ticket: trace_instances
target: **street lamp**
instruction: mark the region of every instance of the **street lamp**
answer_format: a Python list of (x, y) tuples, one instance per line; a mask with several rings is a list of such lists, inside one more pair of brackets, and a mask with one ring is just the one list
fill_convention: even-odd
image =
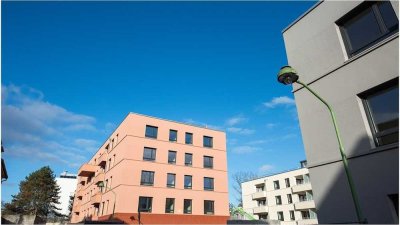
[[(112, 189), (108, 189), (113, 193), (114, 197), (114, 201), (112, 214), (110, 219), (113, 219), (114, 217), (115, 210), (116, 198), (116, 194)], [(104, 186), (106, 192), (107, 190), (107, 186), (105, 186), (103, 181), (99, 181), (101, 182), (97, 183), (97, 188), (98, 186), (101, 190)], [(103, 206), (104, 208), (104, 205)]]
[(349, 170), (348, 165), (347, 157), (344, 152), (344, 148), (340, 137), (338, 125), (337, 124), (335, 115), (331, 106), (321, 97), (307, 85), (300, 81), (297, 73), (292, 67), (288, 66), (283, 66), (280, 70), (278, 74), (278, 81), (283, 84), (286, 85), (294, 83), (300, 84), (310, 92), (324, 104), (328, 109), (330, 113), (335, 131), (337, 139), (339, 146), (340, 155), (341, 155), (346, 175), (351, 191), (352, 197), (355, 207), (357, 215), (358, 221), (360, 223), (364, 223), (362, 212), (358, 201), (358, 197), (356, 192), (351, 174)]

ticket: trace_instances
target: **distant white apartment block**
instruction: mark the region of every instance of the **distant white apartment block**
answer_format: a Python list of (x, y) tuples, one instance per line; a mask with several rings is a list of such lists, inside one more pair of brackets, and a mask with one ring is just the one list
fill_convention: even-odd
[(256, 179), (242, 183), (242, 189), (243, 209), (248, 213), (261, 220), (278, 221), (282, 224), (289, 225), (318, 224), (318, 222), (311, 184), (308, 169), (305, 167), (306, 161), (301, 161), (301, 168)]
[(77, 175), (75, 174), (70, 174), (65, 171), (66, 172), (60, 173), (60, 177), (56, 177), (56, 181), (60, 188), (60, 198), (59, 200), (60, 204), (56, 206), (61, 209), (59, 210), (57, 211), (62, 214), (67, 215), (69, 214), (69, 209), (68, 209), (70, 197), (74, 195), (77, 184)]

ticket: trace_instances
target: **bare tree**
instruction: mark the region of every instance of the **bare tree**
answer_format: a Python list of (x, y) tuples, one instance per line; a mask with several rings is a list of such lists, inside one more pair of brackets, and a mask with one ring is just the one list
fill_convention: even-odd
[(233, 189), (235, 190), (236, 194), (236, 199), (239, 203), (238, 204), (239, 207), (242, 207), (243, 202), (242, 201), (242, 193), (241, 184), (244, 182), (257, 178), (257, 174), (253, 172), (247, 171), (248, 172), (241, 171), (239, 172), (237, 172), (232, 175), (233, 181)]

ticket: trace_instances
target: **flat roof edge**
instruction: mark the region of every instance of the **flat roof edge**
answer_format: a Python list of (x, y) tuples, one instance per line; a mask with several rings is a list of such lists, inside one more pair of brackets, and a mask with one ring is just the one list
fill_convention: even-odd
[(226, 133), (225, 131), (212, 128), (209, 128), (205, 126), (193, 124), (179, 121), (176, 121), (168, 119), (161, 118), (153, 116), (147, 115), (142, 114), (133, 112), (129, 112), (129, 114), (137, 115), (146, 117), (155, 119), (162, 120), (170, 122), (182, 124), (190, 126), (199, 127), (199, 128), (211, 130), (219, 132)]
[(259, 177), (246, 181), (245, 181), (240, 184), (243, 184), (249, 182), (254, 181), (258, 179), (266, 178), (271, 177), (277, 175), (286, 173), (291, 172), (298, 170), (305, 169), (309, 169), (306, 167), (301, 167), (303, 168), (298, 168), (285, 170), (280, 172), (273, 173), (259, 176)]
[(285, 28), (282, 30), (282, 34), (292, 27), (293, 26), (298, 22), (304, 17), (317, 7), (317, 6), (323, 2), (324, 2), (324, 0), (320, 0), (322, 1), (319, 1), (312, 6), (312, 7), (302, 14), (296, 19)]

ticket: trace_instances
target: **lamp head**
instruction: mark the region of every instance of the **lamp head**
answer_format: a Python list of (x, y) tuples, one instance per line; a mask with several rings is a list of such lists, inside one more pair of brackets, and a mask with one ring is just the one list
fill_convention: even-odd
[(281, 83), (286, 85), (291, 84), (297, 81), (299, 77), (297, 74), (297, 73), (292, 67), (288, 66), (283, 66), (280, 70), (278, 74), (278, 81)]
[(103, 181), (101, 181), (97, 183), (97, 187), (101, 188), (105, 186), (104, 185)]

